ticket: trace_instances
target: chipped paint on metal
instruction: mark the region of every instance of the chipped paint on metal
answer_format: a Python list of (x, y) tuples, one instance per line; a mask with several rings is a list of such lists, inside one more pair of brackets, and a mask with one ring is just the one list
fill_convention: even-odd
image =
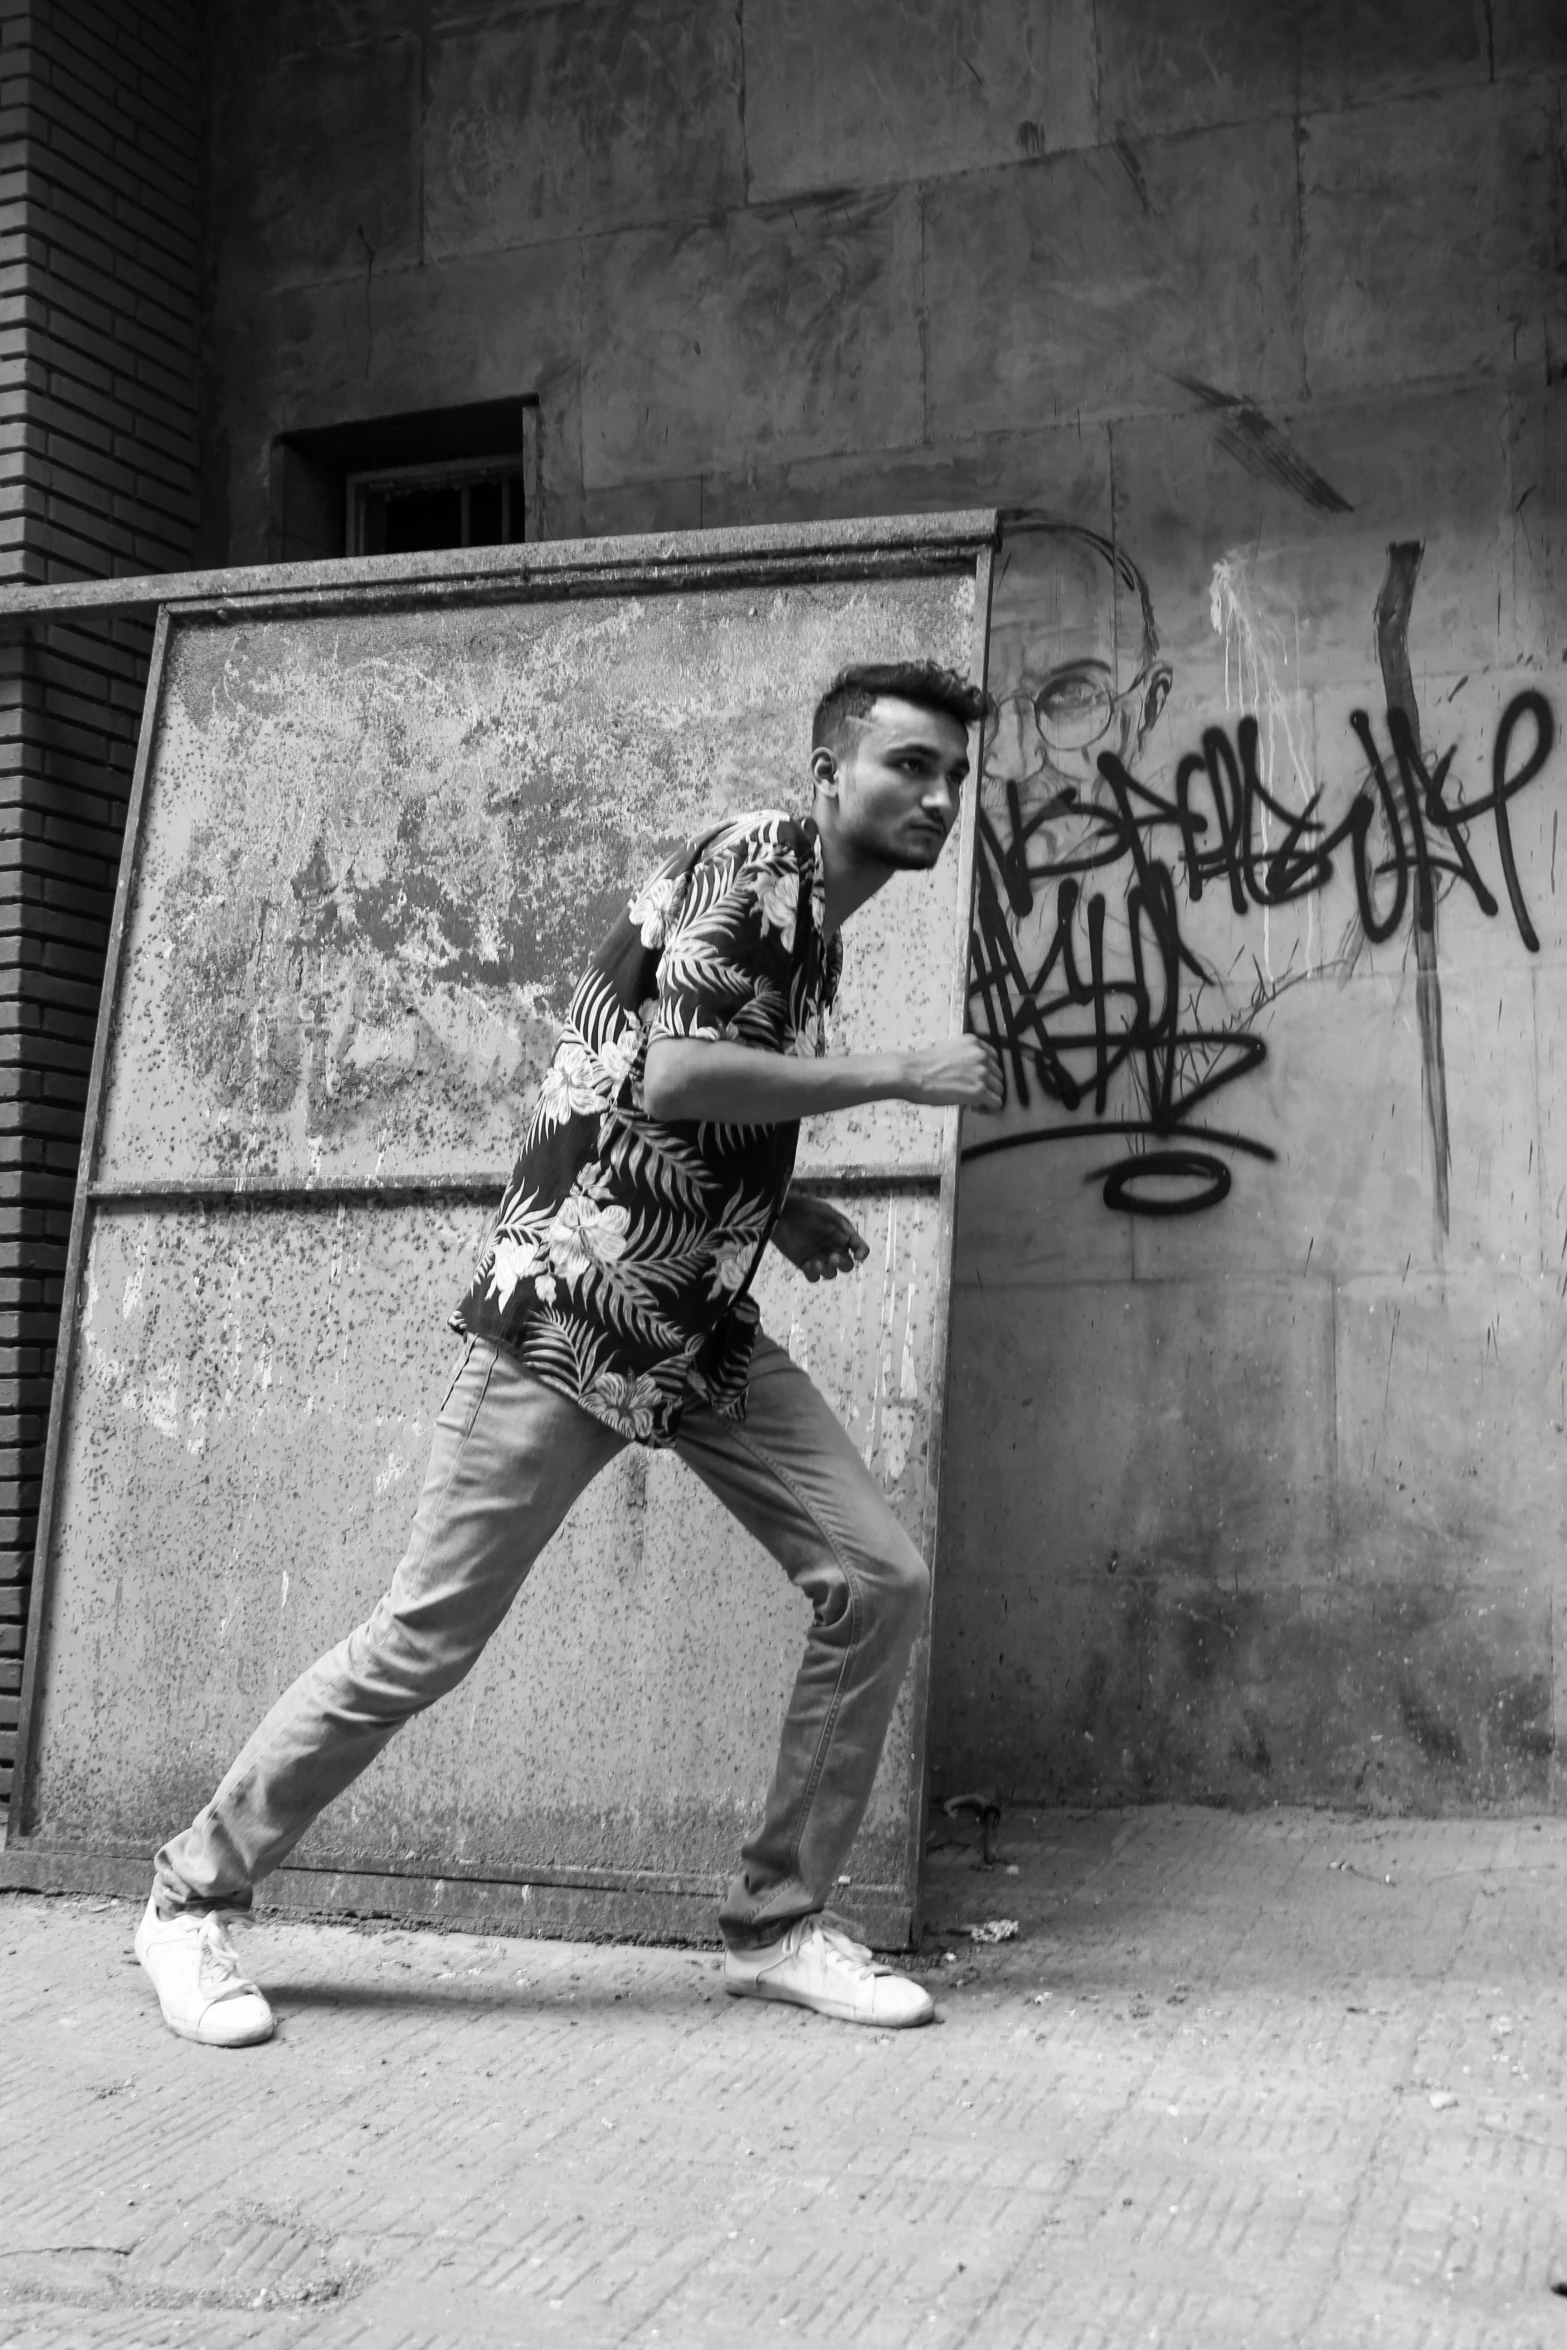
[[(197, 1809), (264, 1705), (375, 1601), (406, 1541), (410, 1502), (451, 1364), (436, 1312), (410, 1312), (409, 1299), (443, 1299), (481, 1239), (483, 1217), (364, 1207), (293, 1214), (243, 1205), (193, 1218), (178, 1212), (104, 1216), (96, 1228), (62, 1487), (56, 1618), (40, 1756), (41, 1833), (153, 1846), (171, 1819)], [(612, 1464), (554, 1540), (474, 1676), (483, 1740), (466, 1743), (467, 1700), (410, 1726), (347, 1804), (324, 1816), (300, 1857), (332, 1868), (477, 1866), (507, 1873), (524, 1854), (596, 1867), (722, 1868), (759, 1804), (777, 1721), (797, 1663), (805, 1611), (777, 1568), (676, 1461), (631, 1451)], [(773, 1258), (757, 1284), (765, 1318), (815, 1374), (916, 1539), (928, 1496), (932, 1321), (927, 1311), (939, 1210), (934, 1199), (858, 1202), (876, 1271), (809, 1287)], [(895, 1874), (910, 1758), (911, 1692), (906, 1688), (854, 1866), (870, 1882)], [(353, 1314), (321, 1309), (323, 1263), (336, 1251)]]
[[(782, 590), (740, 588), (485, 612), (440, 610), (181, 628), (171, 650), (99, 1168), (109, 1183), (146, 1175), (442, 1175), (505, 1166), (580, 965), (651, 865), (680, 839), (739, 806), (808, 804), (809, 719), (815, 697), (846, 659), (928, 655), (965, 666), (975, 583), (953, 575)], [(944, 947), (956, 925), (954, 863), (903, 878), (857, 923), (836, 1022), (837, 1049), (873, 1049), (892, 1033), (940, 1030)], [(880, 1104), (808, 1135), (803, 1160), (937, 1157), (939, 1115)]]
[[(439, 1188), (504, 1165), (581, 958), (654, 857), (731, 807), (803, 800), (811, 702), (845, 660), (928, 654), (969, 671), (982, 630), (972, 573), (912, 574), (531, 602), (190, 618), (171, 630), (150, 745), (79, 1275), (74, 1349), (57, 1409), (47, 1588), (25, 1837), (36, 1848), (146, 1850), (201, 1802), (273, 1695), (371, 1608), (399, 1557), (452, 1356), (444, 1321), (482, 1239), (489, 1206)], [(294, 1865), (333, 1872), (658, 1883), (696, 1893), (722, 1876), (761, 1802), (807, 1611), (784, 1577), (673, 1457), (622, 1454), (570, 1514), (457, 1703), (419, 1718), (305, 1838)], [(912, 1536), (928, 1547), (941, 1400), (955, 1120), (887, 1104), (804, 1136), (802, 1167), (844, 1168), (872, 1253), (858, 1277), (810, 1287), (770, 1256), (756, 1283), (765, 1318), (817, 1380)], [(870, 1049), (947, 1032), (963, 925), (957, 862), (903, 879), (858, 922), (835, 1025), (837, 1049)], [(850, 1869), (908, 1922), (926, 1660), (920, 1641)], [(414, 1199), (112, 1198), (117, 1186), (373, 1180), (414, 1185)]]

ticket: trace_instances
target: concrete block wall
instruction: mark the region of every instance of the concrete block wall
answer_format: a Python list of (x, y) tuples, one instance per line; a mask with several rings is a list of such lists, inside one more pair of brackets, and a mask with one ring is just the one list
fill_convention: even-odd
[[(196, 10), (127, 0), (0, 0), (0, 238), (0, 580), (48, 582), (170, 568), (189, 557), (195, 526), (201, 85)], [(16, 629), (0, 647), (0, 1805), (8, 1793), (26, 1605), (64, 1264), (98, 998), (145, 677), (149, 630), (139, 623)]]
[[(1019, 979), (976, 991), (976, 1019), (1032, 1052), (1042, 1027), (1079, 1098), (1030, 1082), (965, 1178), (933, 1731), (938, 1785), (983, 1779), (1031, 1798), (1323, 1798), (1416, 1805), (1561, 1801), (1563, 1551), (1561, 936), (1555, 916), (1562, 741), (1507, 806), (1526, 937), (1493, 816), (1445, 832), (1422, 795), (1400, 800), (1388, 707), (1452, 801), (1485, 798), (1500, 744), (1517, 773), (1537, 696), (1559, 738), (1564, 708), (1567, 18), (1546, 0), (1439, 0), (1356, 9), (1311, 0), (577, 0), (569, 7), (435, 0), (230, 0), (212, 11), (213, 215), (203, 554), (241, 562), (279, 551), (270, 448), (277, 433), (497, 397), (536, 397), (544, 533), (669, 528), (993, 502), (1029, 511), (997, 594), (996, 674), (1010, 696), (986, 806)], [(1193, 870), (1174, 811), (1184, 761), (1210, 858), (1221, 836), (1203, 745), (1256, 720), (1255, 856)], [(1150, 1151), (1219, 1160), (1228, 1189), (1200, 1213), (1159, 1214), (1211, 1179), (1115, 1169)], [(1075, 987), (1040, 978), (1071, 880)], [(1109, 678), (1110, 717), (1085, 748), (1075, 715), (1086, 675)], [(1265, 856), (1339, 832), (1331, 857), (1268, 877)], [(1157, 986), (1135, 965), (1144, 945), (1190, 951)], [(1115, 1039), (1101, 1101), (1091, 1077), (1097, 1020)], [(1103, 750), (1120, 758), (1137, 820), (1121, 819)], [(1089, 983), (1092, 898), (1103, 899), (1102, 966)], [(1354, 884), (1361, 803), (1371, 930)], [(1358, 710), (1392, 779), (1382, 808)]]

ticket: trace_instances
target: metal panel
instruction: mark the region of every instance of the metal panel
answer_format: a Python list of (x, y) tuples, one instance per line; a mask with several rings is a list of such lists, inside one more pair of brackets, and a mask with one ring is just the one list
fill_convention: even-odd
[[(905, 658), (919, 647), (966, 666), (974, 591), (973, 574), (765, 589), (752, 586), (485, 610), (407, 610), (179, 627), (166, 660), (156, 757), (158, 819), (141, 844), (97, 1176), (108, 1186), (157, 1178), (443, 1178), (505, 1169), (582, 961), (656, 859), (730, 808), (801, 801), (811, 702), (852, 645), (866, 658)], [(946, 859), (932, 876), (899, 876), (851, 932), (835, 1042), (852, 1051), (942, 1025), (947, 943), (957, 927), (958, 866)], [(932, 1164), (940, 1153), (941, 1113), (888, 1102), (809, 1136), (803, 1163)]]
[[(579, 963), (646, 867), (679, 839), (732, 806), (803, 803), (810, 703), (843, 660), (925, 654), (982, 673), (989, 552), (938, 522), (875, 542), (706, 546), (640, 584), (612, 544), (517, 587), (512, 603), (386, 584), (373, 564), (323, 612), (295, 594), (177, 610), (161, 629), (89, 1135), (56, 1397), (19, 1791), (0, 1877), (96, 1883), (192, 1813), (271, 1698), (372, 1603), (402, 1547), (452, 1346), (445, 1332)], [(285, 1892), (335, 1905), (451, 1914), (454, 1888), (511, 1924), (530, 1884), (568, 1891), (570, 1923), (700, 1929), (764, 1788), (806, 1618), (780, 1574), (673, 1459), (628, 1452), (582, 1500), (464, 1690), (411, 1726), (298, 1848)], [(895, 1106), (813, 1131), (801, 1159), (817, 1184), (852, 1190), (874, 1254), (860, 1280), (810, 1289), (771, 1258), (758, 1285), (766, 1319), (824, 1386), (921, 1546), (932, 1548), (957, 1119)], [(900, 880), (854, 929), (835, 1044), (849, 1050), (944, 1032), (961, 1018), (973, 802), (960, 848), (935, 876)], [(908, 1930), (916, 1897), (927, 1645), (921, 1641), (851, 1869), (862, 1915), (892, 1938)]]

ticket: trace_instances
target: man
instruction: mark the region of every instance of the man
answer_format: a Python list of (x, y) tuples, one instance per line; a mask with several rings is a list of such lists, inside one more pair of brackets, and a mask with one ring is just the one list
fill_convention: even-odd
[(771, 812), (732, 818), (670, 859), (629, 908), (580, 981), (488, 1246), (455, 1321), (467, 1344), (440, 1416), (408, 1550), (372, 1616), (281, 1696), (190, 1828), (163, 1847), (135, 1946), (173, 2031), (213, 2045), (263, 2041), (274, 2027), (264, 1995), (243, 1975), (218, 1913), (239, 1906), (400, 1727), (468, 1672), (573, 1501), (627, 1441), (672, 1447), (775, 1556), (814, 1608), (765, 1809), (720, 1910), (727, 1990), (884, 2027), (924, 2023), (934, 2011), (923, 1988), (883, 1967), (822, 1913), (864, 1811), (927, 1590), (927, 1567), (809, 1378), (760, 1330), (749, 1283), (769, 1238), (811, 1280), (849, 1271), (868, 1251), (849, 1220), (823, 1201), (789, 1196), (799, 1119), (886, 1098), (994, 1110), (1002, 1089), (994, 1050), (969, 1036), (903, 1053), (820, 1057), (841, 961), (840, 925), (900, 870), (932, 867), (955, 820), (984, 695), (953, 674), (926, 663), (853, 669), (837, 678), (814, 715), (812, 819)]

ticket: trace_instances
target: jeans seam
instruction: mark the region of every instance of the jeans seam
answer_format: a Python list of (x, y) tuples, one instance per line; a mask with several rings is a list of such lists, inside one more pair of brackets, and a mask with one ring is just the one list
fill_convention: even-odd
[[(492, 1346), (481, 1384), (457, 1441), (447, 1473), (442, 1485), (437, 1510), (443, 1509), (463, 1453), (487, 1394), (497, 1357), (496, 1351)], [(416, 1560), (411, 1554), (407, 1562), (411, 1568), (424, 1562), (432, 1539), (432, 1530), (427, 1530), (419, 1548)], [(452, 1393), (467, 1368), (467, 1362), (466, 1358), (453, 1385)], [(479, 1342), (469, 1339), (470, 1349)], [(390, 1587), (384, 1596), (390, 1597)], [(397, 1579), (394, 1570), (393, 1583)]]
[(791, 1476), (771, 1454), (740, 1425), (734, 1430), (738, 1443), (786, 1489), (829, 1548), (845, 1579), (852, 1615), (849, 1653), (844, 1656), (799, 1808), (797, 1833), (791, 1842), (790, 1857), (794, 1875), (798, 1878), (800, 1849), (825, 1763), (826, 1757), (841, 1706), (843, 1685), (852, 1652), (861, 1638), (863, 1610), (859, 1578), (837, 1535)]
[(475, 1342), (471, 1336), (465, 1339), (462, 1350), (436, 1415), (436, 1423), (447, 1407), (471, 1359)]

